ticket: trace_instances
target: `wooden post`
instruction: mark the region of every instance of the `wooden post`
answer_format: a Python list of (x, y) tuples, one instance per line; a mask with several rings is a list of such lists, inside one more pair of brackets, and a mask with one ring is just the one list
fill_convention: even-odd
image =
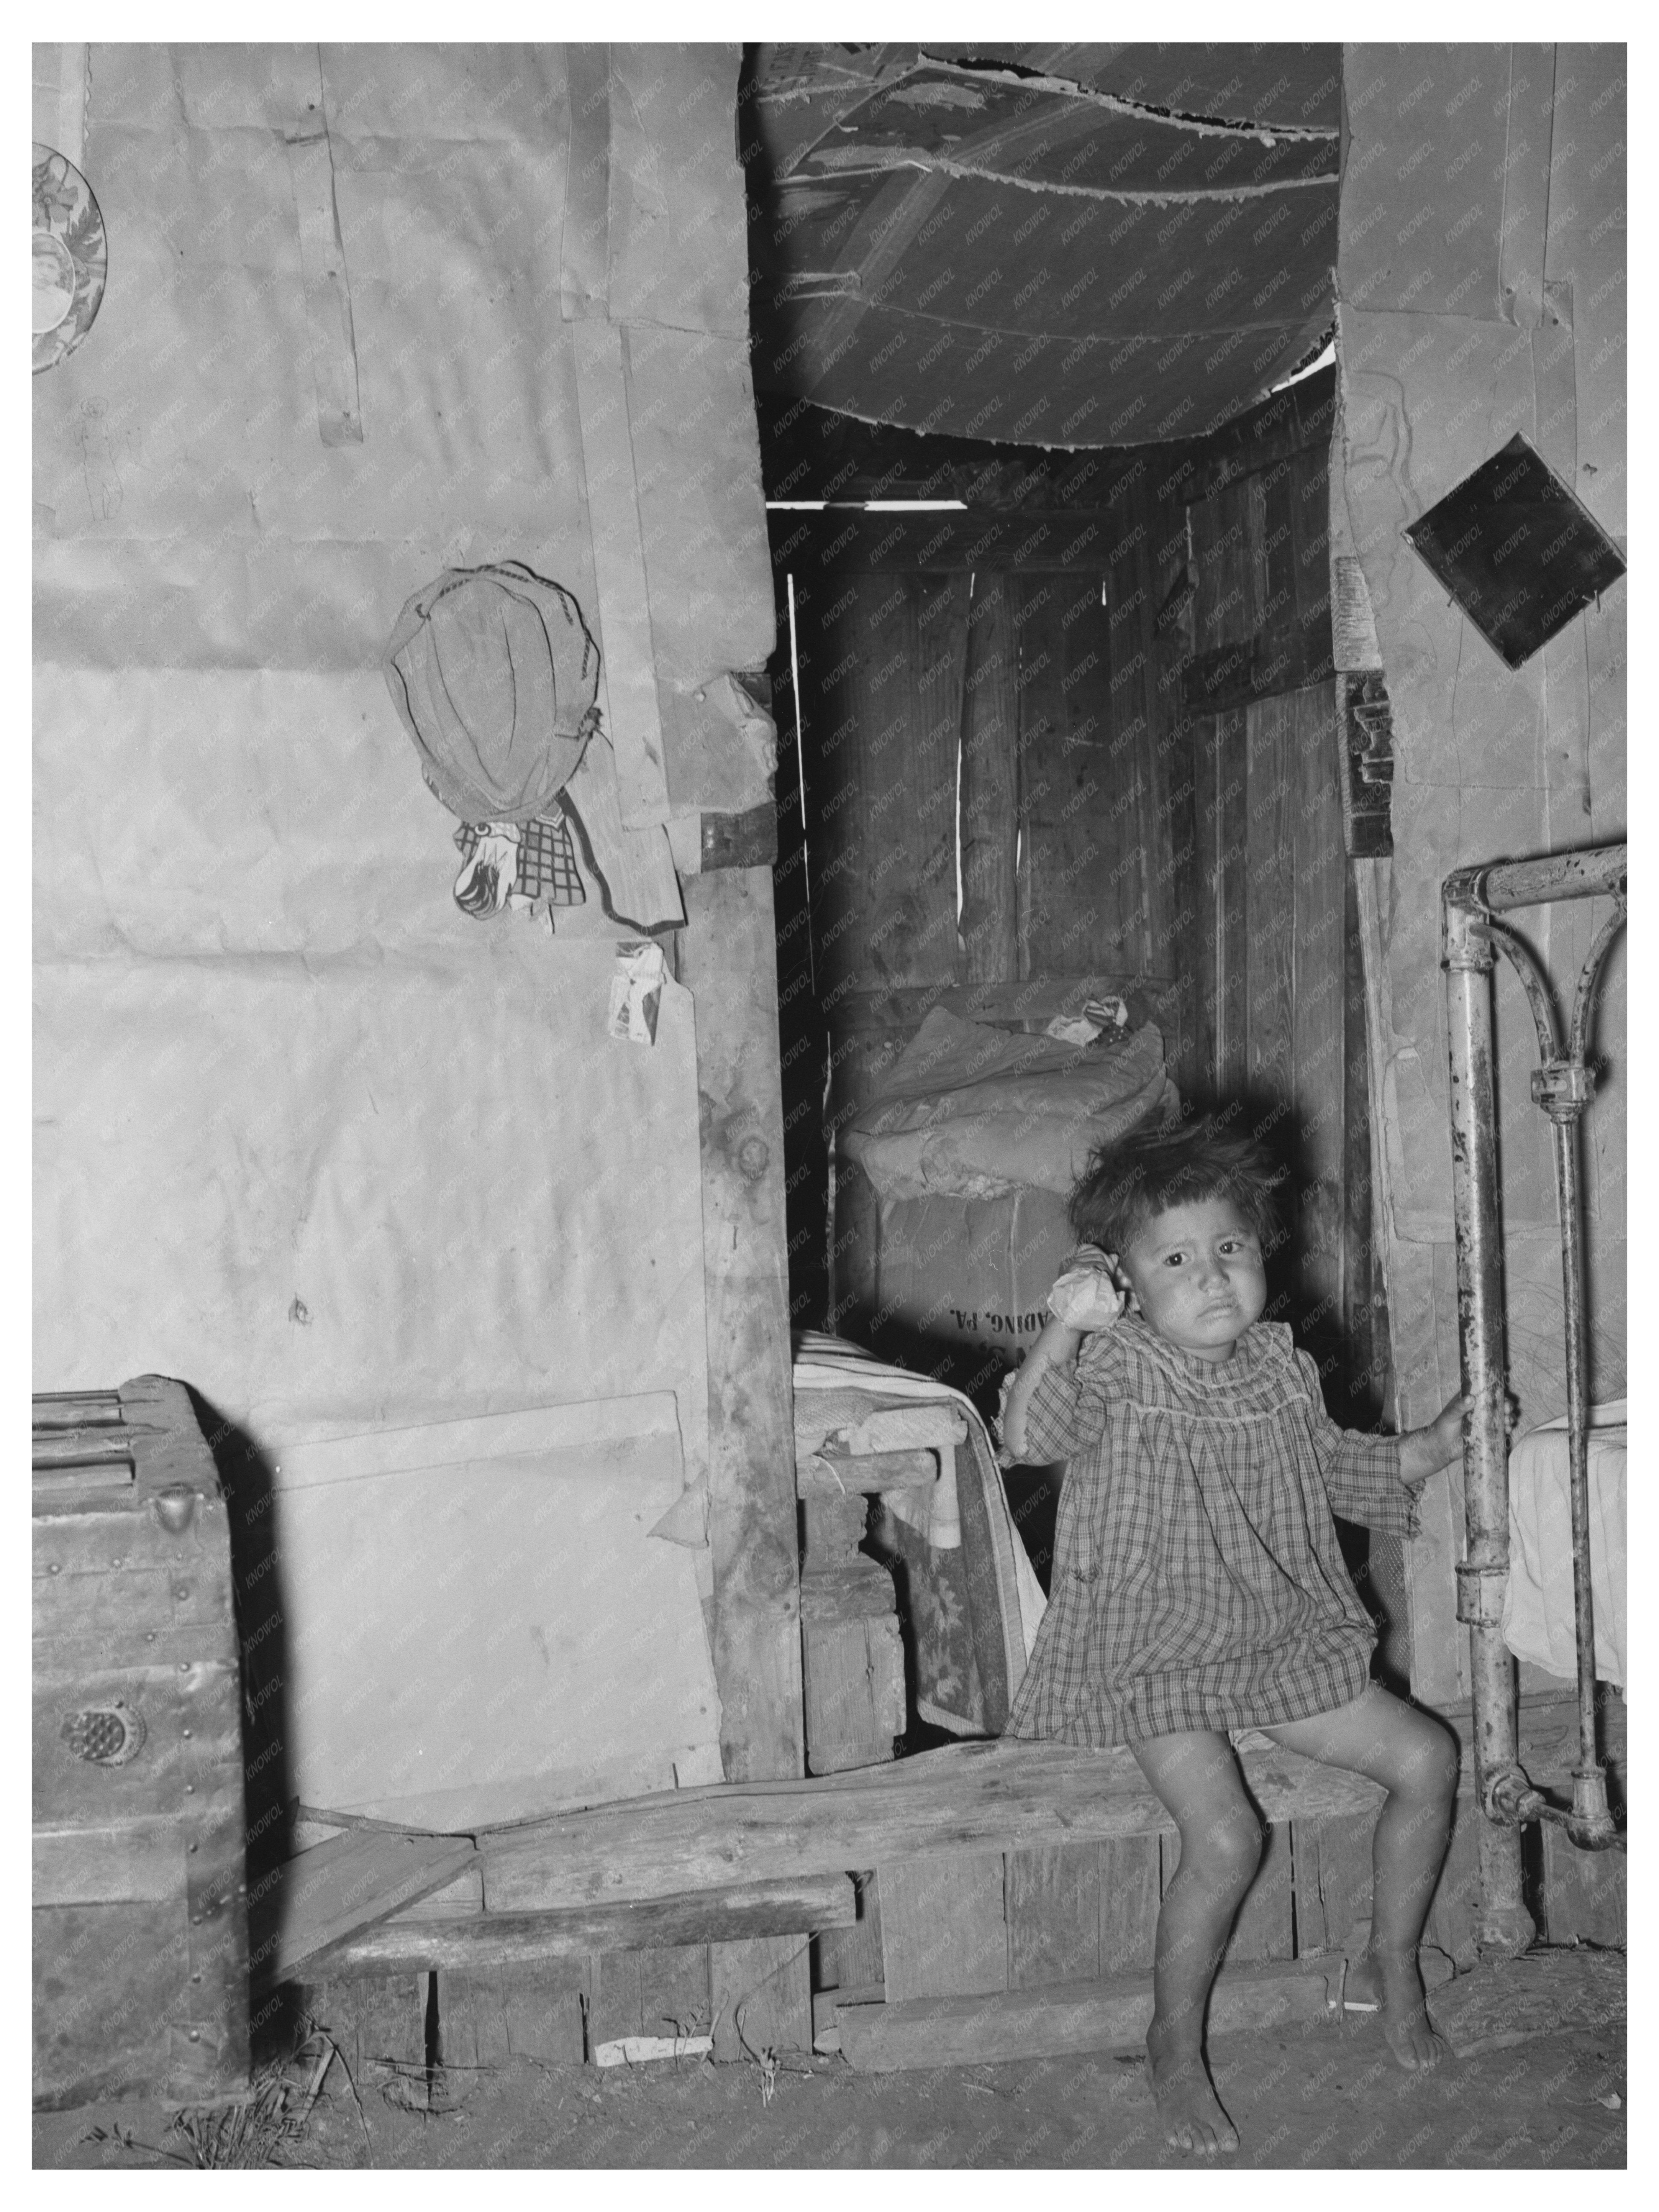
[[(801, 1587), (806, 1755), (811, 1771), (817, 1775), (891, 1760), (895, 1740), (906, 1728), (905, 1672), (893, 1578), (888, 1569), (857, 1550), (866, 1531), (869, 1499), (859, 1490), (837, 1496), (810, 1492), (801, 1503), (805, 1528)], [(869, 1455), (890, 1461), (914, 1455), (890, 1454)], [(849, 1473), (857, 1473), (857, 1462), (842, 1462)]]
[[(769, 871), (761, 868), (724, 870), (687, 880), (681, 978), (695, 998), (708, 1375), (710, 1534), (714, 1586), (714, 1664), (721, 1700), (722, 1766), (728, 1782), (802, 1777), (805, 1771), (799, 1593), (773, 890)], [(812, 2029), (804, 1936), (795, 1961), (791, 1937), (715, 1946), (711, 1962), (714, 2009), (764, 1987), (767, 2045), (811, 2049)]]
[(961, 759), (960, 815), (963, 981), (970, 984), (1012, 981), (1018, 977), (1015, 880), (1018, 804), (1016, 647), (1010, 580), (999, 574), (977, 576), (969, 617)]
[(804, 1771), (797, 1527), (772, 889), (769, 872), (757, 867), (690, 878), (681, 978), (695, 995), (709, 1399), (710, 1531), (714, 1579), (714, 1668), (722, 1701), (722, 1763), (728, 1782), (799, 1777)]

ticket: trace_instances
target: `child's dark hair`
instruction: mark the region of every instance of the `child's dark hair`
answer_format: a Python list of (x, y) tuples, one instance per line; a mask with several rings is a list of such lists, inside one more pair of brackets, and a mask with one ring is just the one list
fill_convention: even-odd
[(1079, 1240), (1121, 1255), (1158, 1214), (1176, 1206), (1212, 1199), (1230, 1200), (1256, 1236), (1265, 1239), (1273, 1223), (1273, 1188), (1283, 1175), (1261, 1144), (1245, 1133), (1231, 1133), (1212, 1115), (1200, 1115), (1182, 1123), (1139, 1130), (1097, 1151), (1073, 1191), (1067, 1212)]

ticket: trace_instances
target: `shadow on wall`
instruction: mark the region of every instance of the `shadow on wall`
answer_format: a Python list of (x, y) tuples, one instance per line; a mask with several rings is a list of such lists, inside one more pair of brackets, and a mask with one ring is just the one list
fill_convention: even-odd
[[(242, 1672), (242, 1710), (250, 1969), (256, 1992), (262, 1987), (262, 1964), (276, 1943), (279, 1869), (293, 1853), (295, 1802), (291, 1789), (288, 1705), (289, 1662), (273, 1467), (258, 1444), (192, 1388), (191, 1404), (215, 1462), (227, 1506), (234, 1598)], [(254, 2064), (270, 2050), (283, 2046), (289, 2026), (281, 2010), (254, 2003), (251, 2013)]]

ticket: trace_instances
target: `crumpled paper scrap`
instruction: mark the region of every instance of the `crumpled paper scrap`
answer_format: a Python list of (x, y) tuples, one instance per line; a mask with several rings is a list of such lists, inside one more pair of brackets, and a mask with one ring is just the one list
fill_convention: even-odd
[(653, 943), (625, 942), (618, 945), (611, 985), (607, 1030), (611, 1037), (653, 1045), (665, 968), (662, 949)]

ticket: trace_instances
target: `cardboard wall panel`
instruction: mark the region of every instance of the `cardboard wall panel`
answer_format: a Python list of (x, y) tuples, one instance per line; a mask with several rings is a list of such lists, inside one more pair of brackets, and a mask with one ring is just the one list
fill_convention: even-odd
[(609, 309), (617, 320), (725, 335), (747, 344), (749, 274), (742, 179), (737, 165), (734, 122), (740, 47), (711, 45), (616, 45), (610, 49), (611, 131)]
[(662, 665), (677, 684), (707, 682), (719, 670), (763, 669), (775, 640), (775, 612), (759, 465), (759, 447), (745, 344), (721, 336), (635, 328), (629, 330), (627, 361), (629, 413), (654, 634)]
[(37, 964), (34, 1373), (41, 1389), (106, 1386), (110, 1376), (155, 1370), (189, 1379), (235, 1419), (268, 1399), (373, 1416), (672, 1388), (696, 1411), (703, 1364), (692, 1016), (686, 995), (667, 986), (654, 1048), (627, 1045), (605, 1036), (610, 945), (556, 947), (514, 927), (483, 943), (398, 957), (363, 946), (336, 955), (256, 952), (43, 960)]
[(1557, 49), (1548, 232), (1544, 274), (1547, 286), (1571, 286), (1578, 496), (1613, 536), (1622, 541), (1627, 528), (1627, 343), (1626, 93), (1623, 51), (1563, 44)]
[(288, 1572), (291, 1783), (307, 1804), (450, 1829), (719, 1777), (718, 1702), (689, 1553), (650, 1534), (680, 1492), (683, 1468), (672, 1399), (645, 1395), (551, 1411), (283, 1445), (274, 1514)]
[(434, 140), (424, 135), (434, 101), (416, 80), (403, 106), (407, 137), (354, 137), (349, 119), (363, 50), (348, 50), (330, 133), (360, 373), (364, 443), (330, 452), (319, 447), (293, 182), (283, 140), (267, 129), (182, 129), (163, 111), (154, 125), (105, 118), (147, 49), (98, 49), (90, 154), (120, 236), (95, 336), (34, 390), (37, 525), (49, 536), (207, 539), (228, 559), (276, 538), (408, 547), (386, 604), (364, 604), (358, 635), (365, 659), (377, 658), (403, 599), (428, 576), (432, 550), (470, 564), (511, 553), (592, 599), (573, 358), (558, 311), (556, 246), (563, 193), (562, 145), (547, 127), (525, 141)]
[(1339, 299), (1377, 313), (1391, 309), (1489, 319), (1498, 314), (1505, 149), (1512, 79), (1510, 50), (1506, 45), (1468, 43), (1455, 48), (1351, 44), (1344, 47), (1344, 99), (1351, 138), (1344, 174)]
[[(1344, 179), (1338, 290), (1342, 430), (1333, 478), (1333, 544), (1359, 558), (1373, 611), (1394, 723), (1393, 851), (1366, 980), (1378, 1006), (1384, 1249), (1400, 1418), (1407, 1426), (1432, 1415), (1457, 1373), (1445, 1004), (1439, 959), (1441, 882), (1457, 866), (1615, 839), (1626, 834), (1624, 583), (1516, 672), (1505, 668), (1412, 552), (1401, 532), (1519, 430), (1613, 532), (1624, 529), (1624, 48), (1467, 46), (1344, 49), (1350, 140)], [(1565, 1402), (1559, 1262), (1547, 1127), (1528, 1095), (1536, 1036), (1520, 991), (1501, 963), (1497, 987), (1498, 1083), (1511, 1383), (1528, 1421), (1553, 1416)], [(1592, 1389), (1609, 1396), (1625, 1387), (1623, 1160), (1626, 1116), (1622, 967), (1613, 969), (1599, 1038), (1611, 1073), (1588, 1117)], [(1413, 1686), (1430, 1697), (1457, 1695), (1464, 1663), (1450, 1596), (1461, 1512), (1455, 1496), (1435, 1509), (1408, 1560), (1416, 1636)], [(1567, 997), (1603, 908), (1540, 909), (1516, 918)]]

